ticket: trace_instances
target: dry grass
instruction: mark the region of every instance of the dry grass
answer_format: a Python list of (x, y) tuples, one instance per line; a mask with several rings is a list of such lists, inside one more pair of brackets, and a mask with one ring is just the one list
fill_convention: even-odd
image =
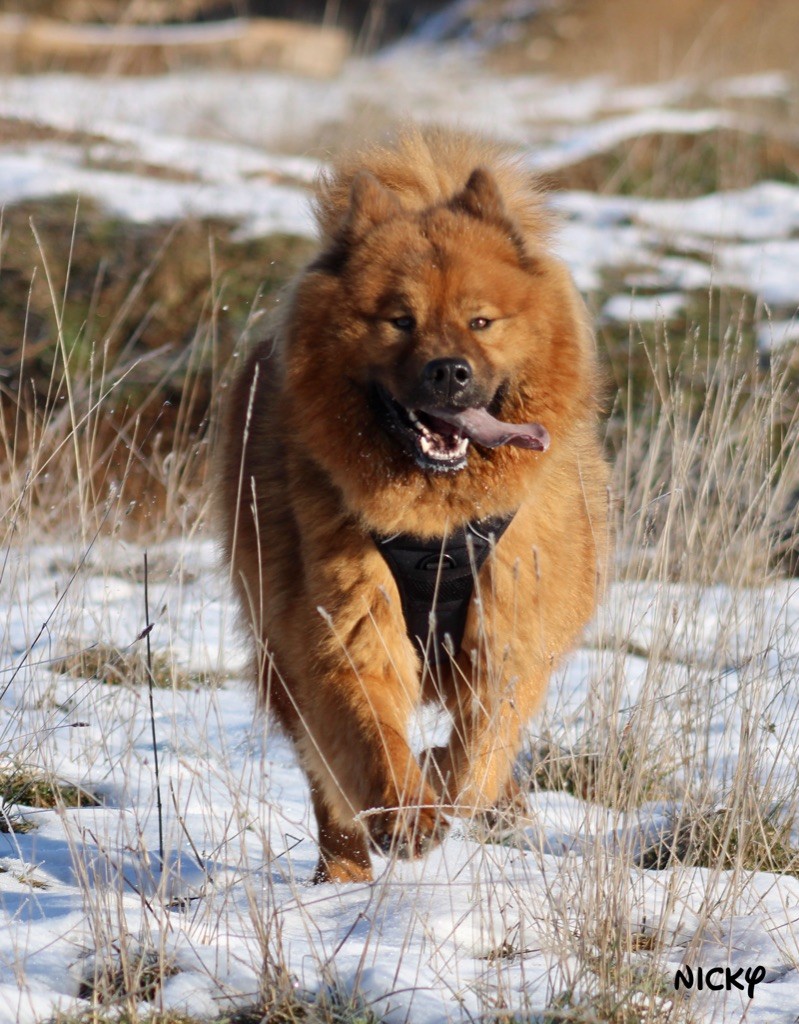
[[(726, 898), (732, 907), (753, 870), (796, 875), (799, 853), (790, 836), (798, 808), (795, 800), (755, 768), (765, 755), (757, 737), (742, 745), (732, 774), (720, 777), (706, 740), (714, 709), (707, 699), (707, 684), (734, 666), (754, 707), (766, 679), (757, 664), (745, 665), (735, 624), (754, 637), (766, 615), (769, 583), (778, 577), (777, 545), (791, 495), (799, 483), (799, 443), (795, 391), (789, 369), (775, 362), (764, 371), (732, 324), (718, 352), (709, 351), (695, 331), (677, 341), (662, 333), (635, 338), (645, 351), (651, 379), (643, 403), (620, 394), (608, 428), (616, 462), (618, 576), (633, 588), (653, 587), (645, 606), (654, 623), (645, 644), (622, 631), (597, 636), (600, 661), (581, 712), (586, 728), (575, 742), (564, 739), (555, 696), (545, 722), (547, 744), (532, 751), (528, 774), (533, 790), (558, 789), (610, 811), (626, 838), (616, 847), (600, 847), (563, 882), (571, 892), (570, 912), (548, 907), (545, 927), (572, 971), (538, 1020), (617, 1024), (662, 1024), (687, 1018), (687, 1007), (672, 1004), (661, 963), (670, 943), (667, 935), (638, 928), (628, 889), (630, 874), (702, 865), (732, 878)], [(38, 448), (7, 466), (1, 483), (12, 514), (6, 521), (5, 551), (22, 538), (59, 531), (49, 511), (65, 478), (45, 475), (61, 456), (72, 467), (69, 494), (87, 545), (105, 518), (120, 515), (97, 507), (86, 460), (95, 458), (87, 435), (103, 391), (91, 382), (92, 366), (63, 384), (71, 415), (43, 418)], [(81, 990), (92, 1008), (62, 1022), (103, 1024), (111, 1019), (133, 1021), (143, 1000), (154, 1006), (153, 1023), (184, 1024), (180, 1017), (156, 1011), (162, 986), (179, 970), (167, 945), (146, 935), (119, 942), (125, 912), (121, 896), (87, 868), (81, 879), (98, 951)], [(218, 1017), (230, 1024), (251, 1024), (261, 1020), (331, 1024), (375, 1024), (376, 1016), (356, 1001), (315, 998), (276, 985), (256, 1005)], [(112, 682), (144, 680), (142, 660), (100, 643), (50, 666), (70, 677)], [(61, 791), (19, 771), (9, 774), (3, 796), (8, 805), (57, 806), (73, 802)], [(712, 641), (692, 642), (705, 592), (723, 584), (731, 596), (730, 622)], [(631, 826), (636, 810), (666, 798), (676, 810), (655, 836)], [(270, 977), (287, 973), (279, 934), (263, 919), (258, 926)], [(251, 793), (231, 782), (232, 830), (251, 829)], [(498, 966), (523, 962), (525, 945), (510, 933), (499, 940), (487, 961)], [(645, 665), (643, 684), (632, 708), (625, 702), (630, 657)], [(500, 987), (500, 995), (485, 993), (490, 1018), (520, 1019)], [(149, 929), (170, 904), (163, 882), (156, 879)], [(173, 665), (164, 663), (164, 679), (174, 685)], [(183, 483), (176, 473), (167, 506)], [(173, 459), (179, 465), (188, 456), (178, 446)], [(254, 896), (252, 914), (260, 915), (261, 900)]]
[(89, 789), (78, 784), (60, 780), (37, 768), (20, 765), (10, 770), (0, 772), (0, 809), (7, 805), (39, 809), (59, 807), (99, 807), (102, 801)]
[(230, 225), (189, 223), (179, 226), (133, 227), (107, 218), (89, 205), (60, 200), (20, 206), (3, 214), (0, 244), (0, 276), (4, 282), (0, 304), (2, 373), (0, 377), (0, 507), (6, 510), (0, 531), (36, 510), (37, 524), (46, 531), (52, 522), (63, 529), (66, 515), (87, 536), (96, 531), (146, 535), (149, 541), (197, 520), (207, 468), (212, 400), (219, 387), (221, 370), (241, 337), (254, 329), (270, 296), (284, 281), (308, 249), (305, 241), (275, 237), (262, 242), (235, 243)]
[(749, 127), (714, 129), (697, 133), (651, 132), (620, 142), (593, 156), (582, 159), (547, 176), (546, 183), (557, 190), (583, 190), (609, 195), (632, 195), (650, 198), (687, 199), (722, 190), (744, 189), (763, 179), (792, 182), (799, 176), (799, 144), (784, 124), (768, 126), (768, 119), (754, 119)]
[[(113, 1007), (114, 1001), (120, 1003), (118, 987), (115, 1001), (112, 997), (110, 1007), (105, 999), (91, 1009), (77, 1015), (57, 1013), (51, 1024), (379, 1024), (379, 1020), (371, 1012), (345, 996), (325, 995), (316, 1000), (304, 1000), (292, 994), (220, 1015), (211, 1019), (170, 1012), (157, 1012), (143, 1016)], [(144, 982), (149, 986), (156, 986), (150, 993), (154, 995), (163, 976), (159, 975), (158, 979), (148, 978), (145, 973)], [(121, 967), (115, 980), (118, 984), (123, 981)], [(146, 996), (140, 987), (135, 995)]]
[[(792, 0), (773, 0), (765, 7), (747, 0), (673, 0), (672, 4), (655, 6), (635, 0), (564, 0), (531, 21), (527, 33), (516, 34), (507, 44), (498, 47), (493, 60), (503, 71), (525, 72), (542, 69), (570, 77), (605, 74), (634, 81), (655, 81), (693, 75), (708, 82), (727, 73), (748, 74), (777, 69), (790, 70), (794, 64), (793, 45), (799, 31), (799, 12)], [(479, 13), (483, 13), (488, 24), (496, 17), (492, 0), (475, 0), (473, 17), (479, 22)]]
[[(619, 611), (619, 590), (612, 591), (591, 642), (586, 697), (575, 711), (555, 688), (522, 776), (538, 799), (543, 791), (563, 791), (579, 802), (584, 846), (560, 869), (558, 899), (535, 895), (538, 925), (564, 973), (545, 1010), (526, 1006), (502, 973), (531, 952), (520, 929), (500, 929), (482, 962), (497, 973), (483, 994), (484, 1019), (549, 1024), (661, 1024), (690, 1020), (690, 1006), (671, 1003), (664, 963), (675, 940), (664, 924), (641, 924), (634, 886), (659, 872), (703, 867), (723, 894), (701, 913), (700, 931), (717, 911), (735, 913), (753, 871), (798, 876), (799, 853), (793, 838), (799, 795), (771, 770), (775, 743), (792, 744), (799, 724), (772, 709), (766, 656), (777, 648), (772, 628), (786, 541), (799, 533), (795, 496), (799, 488), (799, 428), (795, 372), (789, 357), (761, 366), (735, 308), (721, 315), (714, 292), (701, 321), (678, 333), (631, 324), (627, 350), (612, 352), (618, 385), (606, 430), (612, 459), (618, 579), (633, 599)], [(54, 255), (41, 234), (29, 257), (39, 265), (35, 297), (52, 319), (43, 396), (26, 405), (6, 388), (0, 396), (0, 578), (11, 579), (11, 554), (69, 535), (85, 553), (99, 534), (134, 536), (147, 541), (195, 536), (207, 515), (205, 456), (212, 430), (195, 410), (225, 378), (219, 322), (224, 290), (215, 276), (193, 310), (180, 377), (185, 395), (166, 440), (156, 444), (131, 392), (129, 409), (114, 429), (128, 455), (109, 469), (113, 450), (101, 428), (127, 382), (149, 364), (127, 344), (139, 329), (109, 307), (118, 333), (87, 330), (92, 310), (70, 308), (69, 255)], [(109, 836), (96, 835), (97, 861), (86, 862), (83, 833), (70, 839), (95, 954), (80, 979), (87, 1006), (57, 1017), (58, 1024), (103, 1024), (144, 1019), (156, 1024), (195, 1024), (187, 1018), (158, 1008), (163, 988), (182, 969), (170, 937), (185, 933), (199, 945), (213, 940), (225, 915), (244, 914), (262, 970), (261, 991), (218, 1013), (218, 1024), (375, 1024), (380, 1016), (355, 996), (337, 994), (312, 906), (302, 912), (324, 983), (316, 994), (295, 987), (275, 908), (287, 881), (298, 902), (307, 895), (302, 880), (293, 879), (290, 858), (272, 849), (271, 815), (280, 812), (261, 764), (250, 778), (236, 777), (223, 742), (213, 761), (201, 759), (220, 736), (211, 712), (181, 755), (186, 791), (167, 796), (173, 848), (187, 848), (208, 876), (207, 890), (176, 899), (143, 844), (150, 808), (128, 807), (120, 846), (143, 867), (134, 887), (117, 868)], [(11, 768), (0, 781), (3, 821), (25, 825), (16, 808), (82, 806), (81, 786), (73, 800), (57, 784), (58, 774), (37, 762), (38, 738), (2, 726), (0, 751)], [(98, 638), (90, 647), (50, 661), (61, 689), (93, 679), (100, 694), (109, 682), (139, 685), (147, 678), (143, 658)], [(546, 861), (532, 829), (500, 840), (524, 848), (530, 878), (501, 889), (502, 900), (527, 907)], [(631, 190), (662, 187), (661, 155), (639, 164), (622, 154)], [(131, 530), (130, 481), (155, 480), (158, 498)], [(189, 797), (209, 803), (208, 835), (194, 836), (184, 820)], [(380, 945), (379, 922), (392, 911), (390, 885), (374, 890), (372, 947)], [(715, 728), (738, 729), (735, 757), (722, 764), (710, 734)], [(209, 776), (221, 774), (227, 800), (224, 827), (212, 818)], [(705, 602), (722, 591), (727, 602), (713, 636), (703, 633)], [(226, 856), (236, 864), (235, 882), (214, 889), (211, 862)], [(179, 667), (156, 654), (155, 675), (171, 687), (182, 678)], [(170, 379), (165, 370), (139, 392), (146, 405), (151, 390), (159, 402)], [(139, 897), (141, 925), (128, 935), (132, 895)], [(668, 808), (655, 830), (645, 816), (653, 802)], [(141, 293), (134, 284), (119, 305), (132, 310)], [(26, 656), (14, 659), (11, 675), (28, 670)], [(602, 833), (594, 827), (596, 807), (605, 815)], [(34, 338), (19, 342), (21, 364)], [(153, 1008), (150, 1017), (139, 1017), (143, 1000)], [(718, 695), (732, 676), (736, 692)], [(491, 858), (487, 841), (475, 855)], [(151, 501), (146, 487), (134, 500)]]
[(98, 643), (56, 659), (51, 664), (51, 670), (80, 679), (96, 679), (110, 685), (142, 686), (151, 681), (155, 687), (185, 689), (193, 684), (192, 675), (180, 669), (166, 652), (155, 652), (149, 662), (144, 651), (137, 649), (121, 650), (110, 644)]

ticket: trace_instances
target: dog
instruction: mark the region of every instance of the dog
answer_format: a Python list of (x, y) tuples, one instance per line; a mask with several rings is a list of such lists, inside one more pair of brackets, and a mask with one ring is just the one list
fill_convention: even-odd
[[(317, 181), (314, 205), (321, 238), (318, 253), (290, 285), (277, 306), (266, 338), (252, 349), (229, 388), (222, 428), (217, 485), (225, 557), (252, 642), (260, 699), (292, 740), (309, 783), (320, 843), (314, 882), (371, 880), (373, 852), (417, 858), (443, 838), (453, 815), (496, 814), (524, 802), (512, 773), (525, 726), (543, 700), (551, 670), (593, 614), (604, 577), (607, 552), (607, 469), (598, 435), (600, 377), (586, 312), (568, 272), (550, 250), (551, 221), (544, 197), (512, 149), (464, 133), (406, 126), (391, 139), (341, 157)], [(415, 707), (439, 700), (453, 717), (449, 743), (415, 756), (409, 745), (408, 722)]]

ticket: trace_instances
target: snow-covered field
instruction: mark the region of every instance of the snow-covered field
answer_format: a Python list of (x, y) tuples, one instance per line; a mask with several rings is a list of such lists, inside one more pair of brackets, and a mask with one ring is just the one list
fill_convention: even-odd
[[(232, 638), (226, 582), (216, 570), (213, 543), (174, 541), (149, 552), (153, 650), (180, 665), (182, 687), (155, 690), (166, 871), (160, 867), (154, 769), (147, 690), (52, 672), (57, 654), (103, 643), (133, 650), (146, 622), (140, 549), (97, 540), (73, 580), (83, 549), (64, 545), (11, 551), (4, 565), (3, 746), (17, 765), (35, 765), (100, 797), (99, 807), (55, 810), (4, 809), (37, 827), (1, 836), (0, 1021), (33, 1021), (73, 1004), (81, 983), (93, 979), (97, 958), (107, 966), (154, 949), (174, 971), (157, 992), (156, 1006), (206, 1017), (257, 998), (262, 964), (280, 964), (300, 992), (315, 993), (321, 985), (355, 996), (381, 1019), (431, 1021), (480, 1019), (502, 1006), (529, 1019), (563, 993), (591, 992), (586, 953), (611, 938), (623, 946), (655, 949), (630, 955), (665, 978), (660, 992), (641, 986), (641, 1020), (666, 1020), (676, 970), (731, 966), (744, 990), (696, 993), (689, 1009), (701, 1020), (794, 1021), (799, 998), (799, 880), (784, 875), (674, 866), (644, 870), (636, 862), (676, 813), (673, 802), (650, 801), (627, 813), (554, 792), (532, 794), (530, 825), (501, 843), (480, 841), (466, 824), (457, 825), (442, 846), (419, 863), (379, 863), (377, 882), (367, 886), (309, 886), (316, 853), (306, 787), (286, 741), (253, 722), (251, 699), (242, 675), (242, 651)], [(664, 749), (706, 774), (706, 786), (751, 814), (737, 787), (742, 743), (757, 773), (743, 784), (767, 784), (772, 798), (790, 803), (796, 786), (799, 733), (796, 667), (799, 662), (799, 583), (789, 581), (759, 592), (617, 583), (587, 643), (558, 674), (545, 720), (567, 746), (602, 716), (661, 738), (679, 730)], [(419, 744), (428, 745), (441, 723), (432, 715), (418, 723)], [(655, 652), (665, 619), (673, 623), (667, 651)], [(613, 636), (624, 636), (637, 654), (620, 653)]]
[[(304, 155), (326, 137), (357, 142), (347, 124), (363, 125), (363, 109), (370, 109), (368, 125), (393, 122), (407, 116), (484, 131), (528, 147), (530, 166), (548, 173), (649, 133), (704, 133), (724, 127), (758, 135), (763, 126), (754, 114), (739, 110), (742, 99), (792, 106), (796, 99), (796, 80), (779, 73), (716, 82), (712, 88), (688, 81), (641, 87), (620, 87), (603, 78), (564, 83), (539, 76), (501, 78), (482, 70), (475, 53), (430, 51), (405, 45), (377, 58), (351, 62), (338, 80), (321, 82), (267, 74), (183, 74), (135, 81), (60, 75), (0, 80), (0, 115), (89, 136), (69, 141), (36, 141), (4, 146), (0, 155), (0, 203), (75, 193), (101, 201), (112, 212), (134, 221), (169, 220), (189, 215), (227, 217), (240, 223), (242, 235), (285, 231), (308, 235), (313, 229), (304, 191), (319, 164)], [(554, 199), (567, 220), (558, 245), (583, 290), (595, 289), (601, 272), (611, 267), (624, 270), (631, 284), (649, 289), (698, 289), (727, 284), (759, 295), (769, 304), (796, 308), (799, 296), (799, 188), (779, 182), (763, 182), (746, 189), (680, 201), (568, 193)]]
[[(38, 810), (2, 805), (0, 825), (0, 1024), (48, 1020), (56, 1007), (78, 1013), (94, 978), (122, 971), (116, 988), (136, 988), (129, 972), (157, 961), (160, 981), (139, 1011), (169, 1010), (206, 1018), (262, 999), (265, 975), (310, 1000), (331, 992), (391, 1022), (636, 1019), (590, 1016), (597, 989), (634, 992), (642, 1021), (690, 1020), (789, 1024), (799, 1018), (799, 880), (789, 874), (709, 867), (643, 867), (643, 852), (680, 815), (680, 793), (703, 794), (708, 808), (729, 809), (754, 833), (771, 810), (795, 811), (799, 752), (799, 580), (746, 588), (629, 581), (616, 583), (584, 645), (557, 673), (544, 720), (532, 727), (568, 749), (593, 736), (632, 738), (647, 799), (602, 806), (562, 792), (532, 792), (529, 825), (501, 841), (485, 842), (464, 822), (423, 862), (379, 864), (374, 885), (310, 887), (316, 852), (305, 784), (286, 742), (254, 718), (226, 582), (208, 530), (150, 548), (148, 581), (153, 653), (168, 662), (175, 685), (154, 691), (166, 859), (161, 863), (148, 690), (55, 671), (62, 656), (101, 645), (139, 653), (146, 621), (141, 548), (105, 538), (37, 538), (34, 525), (17, 520), (0, 555), (0, 766), (42, 770), (94, 792), (100, 806)], [(404, 48), (350, 64), (338, 81), (319, 83), (275, 75), (185, 74), (139, 81), (52, 76), (0, 80), (0, 117), (29, 119), (67, 134), (0, 147), (0, 203), (79, 192), (132, 221), (218, 215), (237, 221), (241, 235), (311, 231), (306, 188), (319, 164), (305, 155), (325, 135), (347, 138), (346, 124), (368, 105), (387, 119), (407, 115), (479, 128), (528, 146), (530, 165), (550, 172), (649, 132), (701, 133), (718, 126), (756, 128), (729, 99), (796, 104), (798, 81), (785, 75), (632, 88), (597, 79), (564, 83), (540, 77), (499, 78), (481, 69), (475, 53)], [(683, 307), (685, 292), (727, 283), (755, 297), (763, 349), (799, 338), (799, 186), (765, 180), (745, 189), (682, 201), (565, 191), (553, 200), (565, 218), (557, 246), (586, 292), (611, 270), (624, 282), (601, 310), (606, 321), (668, 319)], [(701, 991), (674, 993), (675, 972), (686, 965), (705, 972)], [(424, 746), (443, 723), (429, 715), (416, 724)]]

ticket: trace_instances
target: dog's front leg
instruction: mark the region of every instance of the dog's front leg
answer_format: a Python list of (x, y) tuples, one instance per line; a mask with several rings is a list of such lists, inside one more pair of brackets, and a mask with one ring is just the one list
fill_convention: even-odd
[(302, 762), (311, 780), (320, 839), (320, 866), (317, 879), (362, 876), (366, 835), (379, 850), (405, 857), (419, 856), (442, 838), (447, 826), (438, 810), (436, 793), (424, 781), (406, 739), (407, 702), (389, 677), (357, 670), (351, 662), (334, 669), (328, 663), (313, 681), (300, 708), (301, 734), (295, 738)]
[(447, 706), (452, 716), (453, 723), (448, 745), (431, 751), (443, 794), (461, 816), (480, 816), (488, 820), (511, 813), (526, 812), (526, 800), (513, 778), (514, 765), (523, 739), (525, 727), (537, 710), (544, 696), (551, 668), (548, 662), (528, 653), (526, 661), (509, 655), (508, 648), (498, 647), (505, 657), (491, 657), (485, 650), (463, 655), (456, 685), (447, 695)]

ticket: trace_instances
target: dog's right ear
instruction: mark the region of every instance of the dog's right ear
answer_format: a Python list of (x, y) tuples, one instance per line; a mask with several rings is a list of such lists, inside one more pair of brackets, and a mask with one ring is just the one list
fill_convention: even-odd
[(403, 207), (396, 194), (383, 186), (376, 176), (367, 171), (360, 171), (354, 177), (351, 184), (349, 205), (334, 237), (328, 247), (309, 266), (309, 271), (338, 275), (345, 265), (353, 248), (376, 226), (401, 212)]
[(367, 171), (360, 171), (354, 177), (351, 187), (349, 212), (344, 226), (344, 237), (352, 243), (362, 240), (374, 227), (401, 212), (402, 206), (396, 194), (385, 188), (373, 174)]

